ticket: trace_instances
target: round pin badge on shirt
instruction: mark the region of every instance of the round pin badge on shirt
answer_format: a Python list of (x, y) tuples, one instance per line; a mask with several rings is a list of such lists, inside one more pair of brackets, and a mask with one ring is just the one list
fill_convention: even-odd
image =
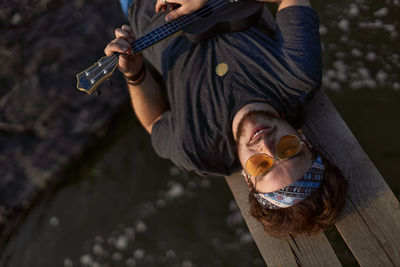
[(228, 72), (228, 65), (225, 63), (219, 63), (215, 69), (215, 71), (217, 75), (222, 77), (223, 76)]

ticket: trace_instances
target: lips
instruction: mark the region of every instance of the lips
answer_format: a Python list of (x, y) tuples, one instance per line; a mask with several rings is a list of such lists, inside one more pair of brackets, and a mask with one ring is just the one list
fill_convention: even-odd
[(249, 144), (256, 142), (256, 141), (264, 135), (269, 133), (271, 127), (262, 125), (253, 129), (251, 136), (249, 140)]

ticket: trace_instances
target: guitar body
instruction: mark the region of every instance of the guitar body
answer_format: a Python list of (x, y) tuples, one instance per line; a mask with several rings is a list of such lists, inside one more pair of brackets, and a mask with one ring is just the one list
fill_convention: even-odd
[(194, 43), (198, 43), (206, 41), (211, 37), (217, 34), (222, 33), (242, 31), (250, 27), (261, 16), (263, 9), (263, 3), (259, 2), (235, 2), (225, 6), (214, 9), (208, 16), (204, 16), (200, 18), (193, 24), (183, 29), (183, 36), (191, 42)]

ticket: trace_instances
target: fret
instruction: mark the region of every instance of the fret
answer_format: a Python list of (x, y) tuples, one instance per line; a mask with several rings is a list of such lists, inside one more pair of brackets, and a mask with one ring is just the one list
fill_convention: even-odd
[(135, 53), (138, 53), (150, 46), (181, 30), (188, 25), (192, 23), (203, 15), (205, 15), (212, 11), (213, 8), (221, 6), (229, 2), (229, 0), (213, 0), (209, 1), (209, 5), (192, 14), (183, 16), (154, 30), (138, 39), (131, 45)]
[(154, 34), (150, 34), (149, 36), (149, 40), (152, 41), (152, 42), (157, 40)]
[[(159, 35), (158, 31), (157, 33), (154, 33), (154, 36), (157, 41), (161, 40), (163, 38)], [(158, 29), (157, 28), (157, 30), (158, 30)]]
[[(137, 54), (156, 43), (180, 31), (185, 27), (197, 20), (212, 12), (213, 10), (222, 6), (230, 2), (230, 0), (210, 0), (203, 8), (191, 14), (183, 16), (158, 28), (139, 38), (130, 45), (133, 50), (133, 54)], [(92, 66), (80, 73), (76, 75), (77, 79), (77, 88), (90, 94), (95, 91), (100, 84), (106, 79), (112, 75), (118, 64), (120, 53), (115, 53), (111, 56), (107, 56), (102, 58)]]
[(154, 34), (158, 37), (156, 38), (161, 38), (160, 34), (162, 34), (162, 32), (160, 28), (157, 28), (154, 32), (156, 33)]

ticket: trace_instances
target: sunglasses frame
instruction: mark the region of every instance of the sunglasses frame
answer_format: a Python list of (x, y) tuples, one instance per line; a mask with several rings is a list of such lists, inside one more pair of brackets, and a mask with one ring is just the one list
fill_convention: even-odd
[[(303, 145), (306, 143), (302, 140), (302, 138), (297, 135), (293, 134), (288, 134), (283, 136), (282, 136), (276, 144), (274, 154), (276, 155), (277, 148), (279, 143), (282, 139), (283, 138), (287, 136), (294, 136), (300, 142), (301, 146), (301, 148), (296, 153), (289, 157), (285, 159), (282, 159), (277, 156), (274, 158), (265, 153), (258, 153), (253, 155), (246, 161), (245, 166), (242, 171), (242, 175), (246, 178), (249, 186), (250, 191), (254, 193), (258, 193), (256, 189), (257, 179), (259, 177), (264, 175), (274, 168), (277, 164), (277, 161), (284, 161), (292, 158), (299, 154), (303, 149)], [(258, 155), (264, 155), (270, 158), (274, 161), (272, 166), (264, 172), (257, 176), (253, 176), (247, 173), (247, 172), (245, 168), (247, 164), (247, 162), (253, 157)], [(252, 177), (254, 177), (255, 183), (255, 184), (252, 183), (251, 178)]]

